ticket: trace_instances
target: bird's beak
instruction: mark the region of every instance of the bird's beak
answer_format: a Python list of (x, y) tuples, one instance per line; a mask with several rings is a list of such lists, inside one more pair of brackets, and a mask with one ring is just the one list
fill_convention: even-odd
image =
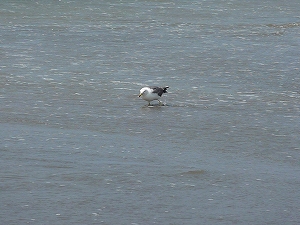
[(139, 97), (143, 94), (141, 93), (137, 96)]

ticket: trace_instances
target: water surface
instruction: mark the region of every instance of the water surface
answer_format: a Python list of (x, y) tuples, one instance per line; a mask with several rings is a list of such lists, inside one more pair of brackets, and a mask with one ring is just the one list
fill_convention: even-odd
[[(1, 196), (0, 217), (4, 224), (285, 224), (300, 224), (299, 196), (300, 170), (299, 140), (300, 108), (299, 44), (300, 22), (298, 1), (174, 1), (61, 1), (12, 1), (0, 3), (0, 57), (0, 108)], [(154, 102), (152, 107), (138, 97), (139, 89), (146, 85), (170, 85), (169, 93), (163, 96), (164, 107)]]

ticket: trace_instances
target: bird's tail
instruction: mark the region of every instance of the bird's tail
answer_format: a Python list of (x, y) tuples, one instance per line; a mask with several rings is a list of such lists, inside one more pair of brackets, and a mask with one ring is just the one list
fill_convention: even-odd
[(168, 90), (169, 86), (165, 86), (164, 88), (163, 86), (163, 93), (167, 93), (167, 88)]

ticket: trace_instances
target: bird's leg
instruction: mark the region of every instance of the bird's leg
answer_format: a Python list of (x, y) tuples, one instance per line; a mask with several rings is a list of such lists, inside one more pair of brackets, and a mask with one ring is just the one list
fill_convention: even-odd
[(150, 100), (148, 103), (148, 106), (150, 106)]
[(163, 105), (161, 101), (159, 100), (158, 99), (159, 105)]

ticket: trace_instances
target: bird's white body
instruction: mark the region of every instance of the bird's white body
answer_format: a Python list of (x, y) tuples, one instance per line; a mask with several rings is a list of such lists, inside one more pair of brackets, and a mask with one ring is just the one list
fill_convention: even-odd
[(147, 105), (150, 105), (150, 102), (154, 100), (158, 100), (160, 104), (162, 104), (160, 100), (159, 99), (162, 95), (163, 93), (167, 93), (167, 88), (169, 88), (170, 87), (166, 86), (162, 88), (154, 86), (149, 86), (151, 87), (143, 87), (140, 91), (139, 97), (142, 97), (143, 100), (148, 101), (149, 104)]
[(141, 94), (142, 92), (141, 98), (142, 96), (142, 99), (147, 101), (149, 102), (154, 100), (158, 100), (160, 97), (157, 93), (153, 93), (151, 89), (149, 87), (145, 87), (141, 89), (140, 92)]

